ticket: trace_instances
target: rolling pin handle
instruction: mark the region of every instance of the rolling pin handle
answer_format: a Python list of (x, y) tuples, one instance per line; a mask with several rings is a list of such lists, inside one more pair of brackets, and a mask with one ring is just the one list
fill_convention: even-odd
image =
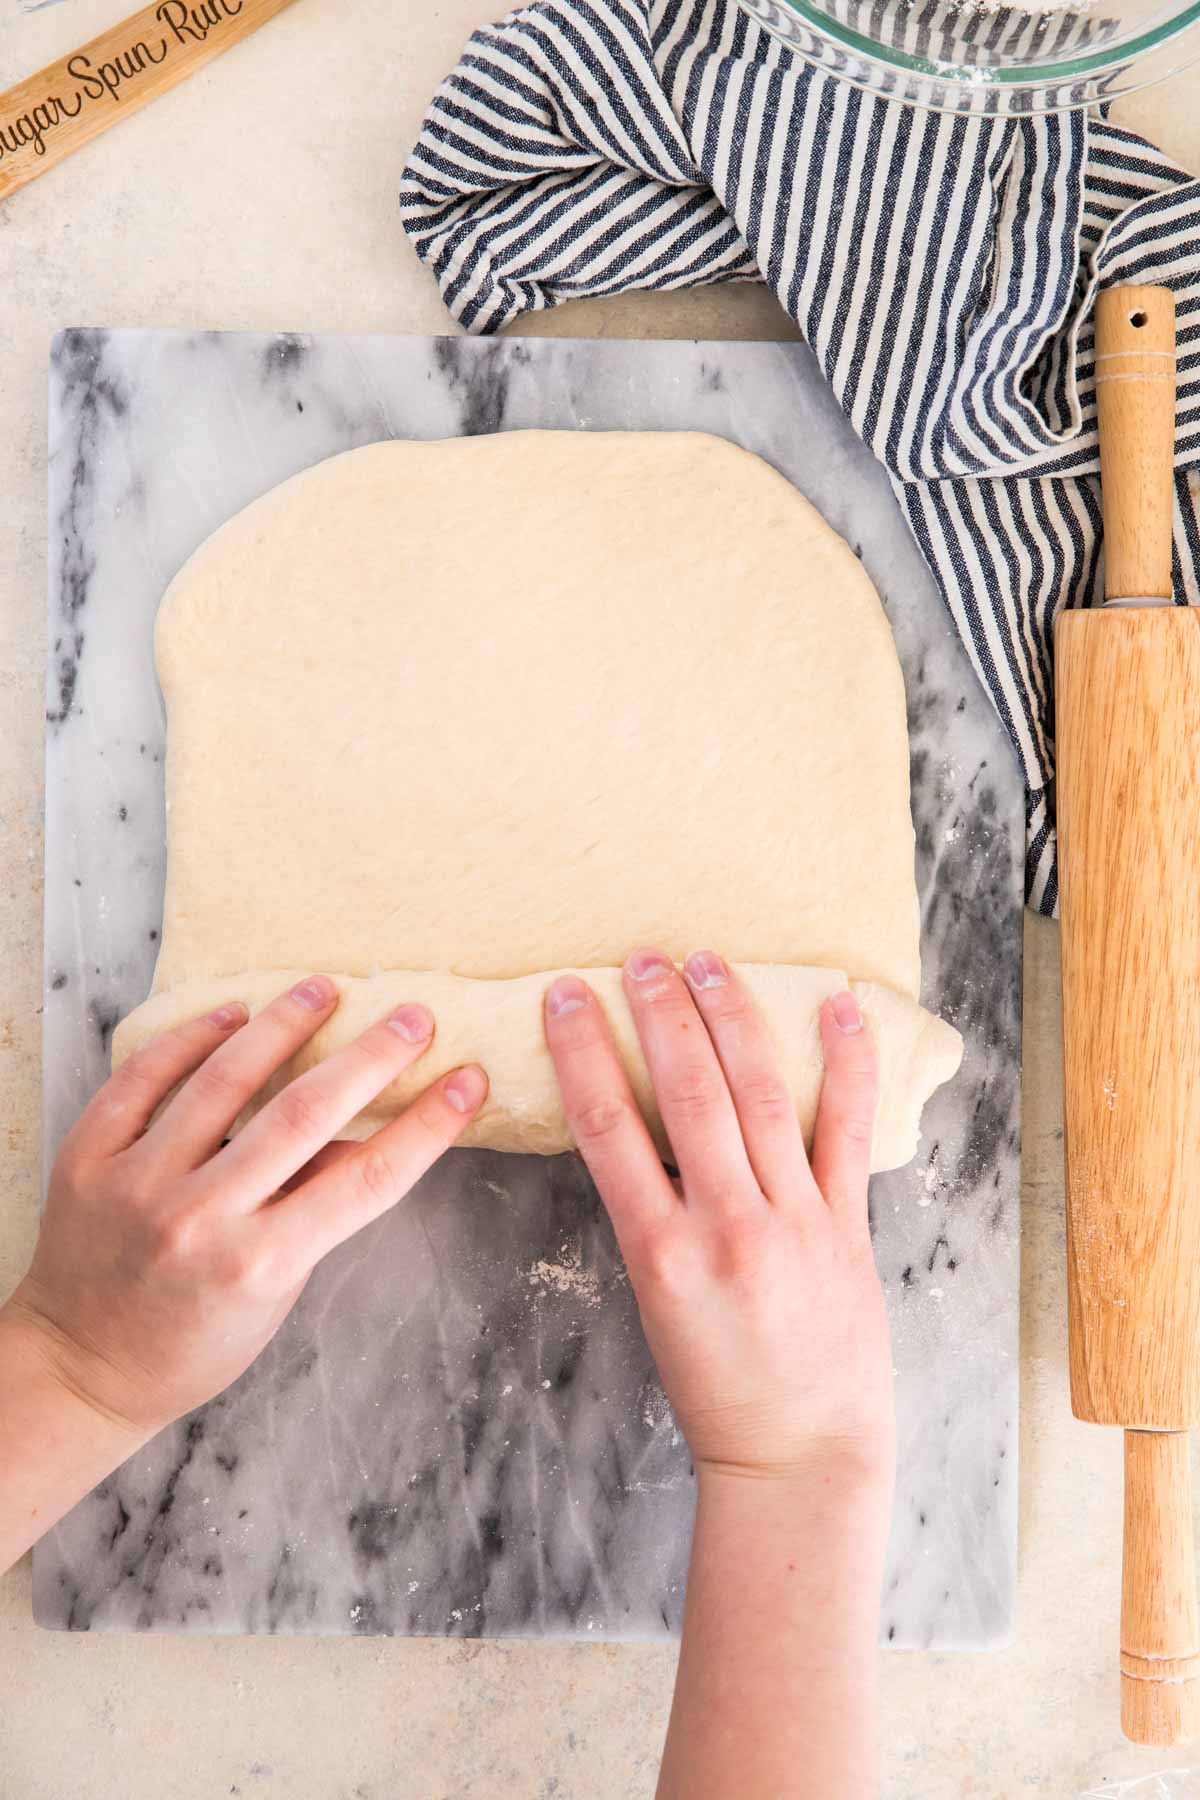
[(1121, 1624), (1121, 1721), (1124, 1734), (1133, 1742), (1163, 1748), (1195, 1736), (1200, 1722), (1200, 1631), (1197, 1620), (1189, 1435), (1186, 1431), (1129, 1430), (1125, 1432), (1125, 1524)]
[(1168, 601), (1172, 595), (1172, 546), (1176, 385), (1174, 296), (1167, 288), (1127, 285), (1102, 291), (1096, 303), (1096, 381), (1104, 526), (1105, 593), (1111, 599), (1139, 596)]

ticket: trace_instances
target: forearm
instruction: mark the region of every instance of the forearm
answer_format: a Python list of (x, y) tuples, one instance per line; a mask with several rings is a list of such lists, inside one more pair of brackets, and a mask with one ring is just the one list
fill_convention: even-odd
[(42, 1333), (11, 1304), (0, 1308), (0, 1574), (6, 1570), (80, 1499), (146, 1440), (128, 1426), (107, 1418), (69, 1388)]
[(838, 1795), (840, 1800), (868, 1800), (876, 1785), (875, 1698), (878, 1623), (892, 1484), (886, 1471), (817, 1476), (802, 1481), (712, 1474), (701, 1477), (679, 1667), (658, 1800), (727, 1800), (733, 1793), (760, 1800)]

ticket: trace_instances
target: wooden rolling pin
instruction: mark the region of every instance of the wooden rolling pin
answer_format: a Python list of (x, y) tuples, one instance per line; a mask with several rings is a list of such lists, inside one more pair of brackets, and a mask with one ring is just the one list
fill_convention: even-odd
[(75, 51), (0, 95), (0, 200), (16, 190), (243, 39), (293, 0), (156, 0)]
[(1165, 289), (1129, 286), (1104, 292), (1097, 306), (1097, 372), (1107, 601), (1104, 607), (1060, 613), (1055, 636), (1062, 941), (1071, 1400), (1077, 1417), (1125, 1430), (1125, 1516), (1120, 1655), (1122, 1728), (1134, 1742), (1164, 1746), (1195, 1734), (1200, 1714), (1200, 1676), (1188, 1431), (1200, 1418), (1200, 610), (1171, 604), (1175, 385), (1174, 298)]

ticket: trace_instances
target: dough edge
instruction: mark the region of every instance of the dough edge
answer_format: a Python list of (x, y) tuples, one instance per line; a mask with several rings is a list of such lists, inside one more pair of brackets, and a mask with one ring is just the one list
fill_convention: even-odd
[[(662, 1155), (670, 1151), (623, 989), (620, 969), (582, 968), (491, 980), (459, 976), (446, 970), (385, 970), (366, 977), (331, 974), (341, 996), (337, 1011), (259, 1094), (234, 1125), (239, 1130), (283, 1086), (340, 1049), (403, 1002), (427, 1004), (439, 1025), (430, 1049), (335, 1136), (361, 1142), (404, 1110), (427, 1085), (463, 1062), (479, 1062), (488, 1070), (492, 1088), (485, 1104), (458, 1143), (510, 1153), (558, 1154), (575, 1148), (544, 1039), (541, 1005), (546, 989), (559, 974), (576, 973), (589, 983), (604, 1008), (638, 1104)], [(872, 1173), (902, 1167), (916, 1154), (924, 1105), (935, 1090), (953, 1077), (962, 1062), (963, 1042), (956, 1029), (883, 983), (853, 981), (841, 970), (790, 965), (734, 963), (734, 968), (767, 1020), (807, 1143), (811, 1143), (823, 1071), (818, 1015), (822, 1000), (848, 986), (855, 993), (876, 1043), (880, 1067), (880, 1097), (872, 1148)], [(244, 1001), (252, 1016), (311, 970), (262, 969), (181, 983), (154, 995), (126, 1017), (114, 1033), (112, 1057), (114, 1071), (154, 1036), (234, 1000)]]

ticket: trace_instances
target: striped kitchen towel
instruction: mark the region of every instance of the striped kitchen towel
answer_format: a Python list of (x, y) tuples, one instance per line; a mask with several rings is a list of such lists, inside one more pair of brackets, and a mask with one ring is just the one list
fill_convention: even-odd
[(1003, 120), (931, 113), (869, 95), (802, 62), (730, 0), (536, 0), (472, 36), (458, 67), (436, 93), (401, 181), (403, 227), (438, 279), (447, 307), (469, 332), (495, 332), (520, 314), (581, 295), (764, 279), (802, 330), (850, 421), (883, 462), (974, 665), (1015, 745), (1027, 779), (1027, 899), (1049, 913), (1057, 900), (1053, 811), (1052, 622), (1059, 606), (1091, 604), (1102, 592), (1091, 305), (1096, 287), (1130, 281), (1164, 282), (1176, 291), (1180, 347), (1175, 556), (1176, 600), (1200, 601), (1200, 381), (1200, 184), (1142, 139), (1084, 112)]

